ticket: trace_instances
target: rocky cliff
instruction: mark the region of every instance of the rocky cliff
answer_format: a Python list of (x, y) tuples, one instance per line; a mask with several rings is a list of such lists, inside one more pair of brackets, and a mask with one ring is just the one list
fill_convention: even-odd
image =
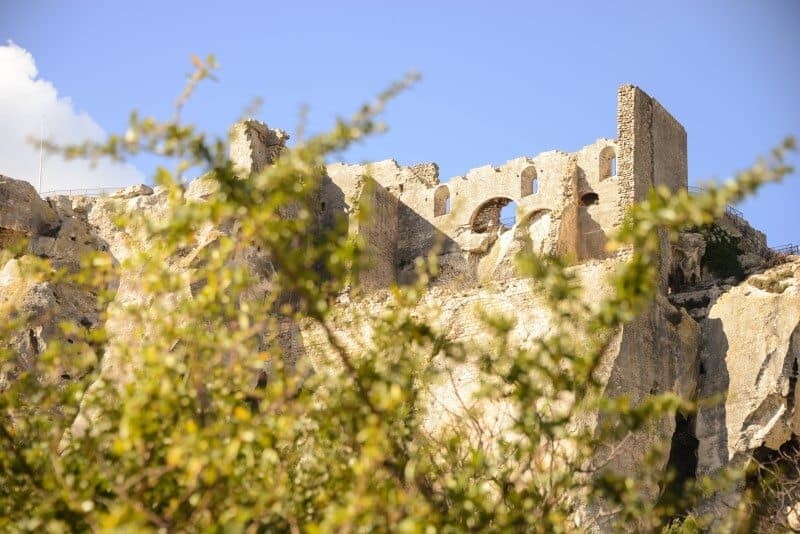
[[(618, 332), (605, 354), (599, 374), (609, 396), (627, 395), (635, 402), (652, 393), (671, 391), (686, 399), (720, 400), (702, 403), (699, 413), (686, 419), (657, 421), (633, 437), (615, 461), (622, 471), (634, 471), (648, 449), (656, 444), (668, 449), (677, 432), (689, 437), (690, 451), (668, 457), (670, 462), (683, 462), (686, 476), (708, 473), (728, 465), (742, 465), (766, 449), (777, 451), (800, 435), (797, 374), (800, 355), (800, 257), (776, 257), (767, 250), (763, 238), (743, 221), (720, 221), (726, 232), (741, 236), (740, 255), (743, 278), (720, 278), (704, 264), (709, 240), (704, 232), (685, 233), (672, 249), (672, 291), (655, 299), (648, 311)], [(137, 291), (136, 273), (119, 272), (109, 283), (116, 296), (107, 309), (98, 309), (96, 294), (70, 285), (25, 278), (25, 263), (33, 257), (46, 258), (56, 267), (76, 270), (85, 251), (104, 251), (115, 264), (149, 245), (135, 234), (113, 224), (115, 212), (147, 211), (156, 219), (166, 213), (166, 195), (143, 185), (126, 189), (107, 197), (53, 197), (42, 200), (28, 183), (0, 176), (0, 248), (11, 246), (20, 237), (28, 238), (27, 249), (0, 267), (0, 313), (23, 312), (35, 318), (11, 340), (17, 357), (16, 367), (29, 366), (53, 338), (65, 338), (58, 325), (67, 319), (90, 331), (104, 320), (110, 337), (102, 364), (105, 378), (124, 382), (132, 364), (129, 348), (140, 334), (115, 317), (115, 308), (133, 303), (146, 305)], [(455, 339), (479, 343), (483, 335), (479, 311), (514, 317), (511, 340), (523, 346), (536, 342), (552, 328), (550, 313), (527, 280), (506, 269), (502, 276), (490, 277), (468, 287), (461, 283), (437, 283), (419, 303), (417, 313), (428, 315), (433, 323)], [(478, 385), (479, 372), (468, 362), (451, 370), (450, 379), (431, 400), (439, 406), (429, 424), (434, 428), (438, 418), (457, 417)], [(338, 329), (351, 345), (369, 344), (369, 335), (357, 326), (357, 315), (380, 309), (387, 293), (382, 289), (362, 297), (342, 299)], [(287, 346), (290, 357), (308, 359), (323, 373), (328, 349), (323, 334), (306, 324), (292, 332)], [(589, 305), (612, 290), (605, 279), (621, 260), (611, 258), (588, 261), (573, 267), (587, 289), (584, 298)], [(496, 229), (497, 237), (483, 246), (495, 265), (504, 265), (517, 248), (510, 245), (530, 221), (522, 220), (509, 229)], [(187, 185), (185, 201), (198, 202), (211, 193), (202, 179)], [(508, 415), (500, 403), (485, 411), (494, 427), (501, 430)], [(209, 246), (223, 229), (204, 228), (196, 247)], [(267, 281), (269, 273), (257, 256), (246, 256), (247, 265)], [(176, 270), (190, 268), (192, 251), (174, 261)], [(66, 364), (56, 379), (69, 380), (80, 371)], [(736, 496), (729, 493), (710, 500), (708, 506), (722, 506)], [(92, 423), (89, 413), (76, 423), (76, 432)], [(14, 368), (5, 371), (2, 380), (14, 380)], [(192, 298), (189, 287), (184, 298)]]

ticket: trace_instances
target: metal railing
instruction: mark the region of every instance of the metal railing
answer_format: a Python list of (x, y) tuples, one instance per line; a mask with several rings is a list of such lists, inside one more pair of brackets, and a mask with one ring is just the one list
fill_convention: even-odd
[(109, 195), (123, 188), (124, 187), (103, 187), (101, 188), (68, 189), (66, 189), (45, 191), (41, 193), (41, 197), (56, 196), (62, 195), (67, 196), (98, 196)]
[[(739, 210), (731, 205), (726, 205), (725, 209), (725, 213), (730, 216), (739, 218), (744, 220), (744, 213)], [(706, 190), (700, 187), (694, 186), (688, 186), (688, 191), (691, 193), (702, 193), (706, 191)]]
[[(775, 253), (781, 255), (800, 255), (800, 244), (786, 244), (769, 248)], [(728, 205), (727, 204), (725, 212), (729, 215), (744, 220), (744, 216), (742, 212), (732, 206)], [(688, 189), (690, 193), (701, 193), (706, 191), (705, 189), (694, 186), (689, 186)]]
[(785, 244), (787, 245), (782, 245), (775, 247), (771, 247), (773, 251), (778, 254), (785, 255), (800, 255), (800, 244)]

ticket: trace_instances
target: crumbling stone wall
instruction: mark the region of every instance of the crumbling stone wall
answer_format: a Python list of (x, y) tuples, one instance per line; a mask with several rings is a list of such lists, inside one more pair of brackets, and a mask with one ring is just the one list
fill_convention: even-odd
[[(454, 284), (468, 287), (477, 283), (513, 276), (512, 257), (526, 247), (543, 254), (555, 254), (583, 261), (608, 257), (606, 246), (609, 236), (621, 223), (625, 212), (634, 202), (642, 200), (652, 187), (663, 185), (674, 191), (687, 186), (686, 135), (681, 125), (656, 101), (634, 86), (621, 86), (618, 96), (618, 140), (600, 139), (573, 153), (550, 151), (510, 160), (500, 166), (486, 165), (441, 183), (435, 163), (406, 167), (389, 160), (363, 165), (332, 164), (328, 168), (328, 178), (322, 187), (320, 199), (320, 219), (330, 224), (338, 216), (349, 216), (349, 199), (357, 192), (364, 176), (369, 176), (398, 201), (396, 217), (388, 212), (379, 224), (385, 231), (382, 237), (397, 236), (387, 246), (394, 246), (395, 279), (380, 275), (375, 280), (403, 283), (413, 278), (415, 259), (433, 254), (438, 256), (441, 269), (435, 284)], [(661, 287), (666, 291), (672, 262), (670, 246), (665, 239), (662, 252)], [(515, 222), (509, 226), (500, 221), (501, 210), (512, 202), (516, 205)], [(393, 256), (384, 250), (384, 259)]]
[(230, 158), (233, 163), (235, 172), (240, 175), (245, 176), (251, 172), (255, 173), (260, 172), (263, 168), (276, 160), (289, 138), (288, 134), (283, 130), (270, 128), (264, 123), (256, 120), (248, 119), (234, 124), (229, 131), (230, 147)]
[[(355, 204), (349, 228), (350, 235), (357, 236), (363, 241), (365, 248), (364, 262), (358, 272), (358, 287), (367, 292), (387, 287), (396, 280), (396, 245), (398, 238), (398, 200), (382, 186), (366, 175), (359, 182), (360, 186), (354, 198)], [(359, 211), (368, 209), (364, 217), (359, 217)]]
[(616, 142), (606, 139), (600, 139), (593, 144), (583, 148), (577, 155), (577, 164), (580, 169), (577, 194), (579, 235), (578, 240), (578, 259), (583, 260), (607, 257), (606, 244), (610, 232), (617, 227), (628, 204), (620, 192), (625, 190), (621, 185), (622, 180), (618, 174), (616, 161), (619, 148)]
[[(622, 85), (618, 93), (618, 133), (619, 155), (618, 172), (620, 176), (620, 207), (618, 225), (626, 209), (634, 203), (645, 200), (648, 193), (653, 187), (663, 186), (672, 191), (686, 188), (688, 183), (687, 141), (685, 129), (654, 99), (633, 85)], [(668, 291), (672, 261), (671, 248), (662, 231), (661, 235), (660, 288), (664, 292)]]

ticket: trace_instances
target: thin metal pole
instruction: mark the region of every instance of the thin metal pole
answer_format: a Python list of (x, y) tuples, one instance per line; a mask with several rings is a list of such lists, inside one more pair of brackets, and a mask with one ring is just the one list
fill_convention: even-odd
[(42, 184), (43, 162), (43, 119), (44, 118), (40, 117), (40, 144), (39, 161), (38, 184), (38, 191), (41, 196), (42, 190)]

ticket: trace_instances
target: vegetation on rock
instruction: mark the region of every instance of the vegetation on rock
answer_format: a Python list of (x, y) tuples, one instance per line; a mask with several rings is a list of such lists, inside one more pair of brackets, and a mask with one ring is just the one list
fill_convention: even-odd
[(741, 252), (739, 248), (739, 239), (731, 235), (717, 224), (712, 223), (701, 227), (696, 230), (703, 235), (706, 245), (705, 253), (702, 258), (702, 266), (710, 270), (713, 274), (722, 279), (734, 277), (738, 280), (743, 279), (745, 274), (738, 257)]

